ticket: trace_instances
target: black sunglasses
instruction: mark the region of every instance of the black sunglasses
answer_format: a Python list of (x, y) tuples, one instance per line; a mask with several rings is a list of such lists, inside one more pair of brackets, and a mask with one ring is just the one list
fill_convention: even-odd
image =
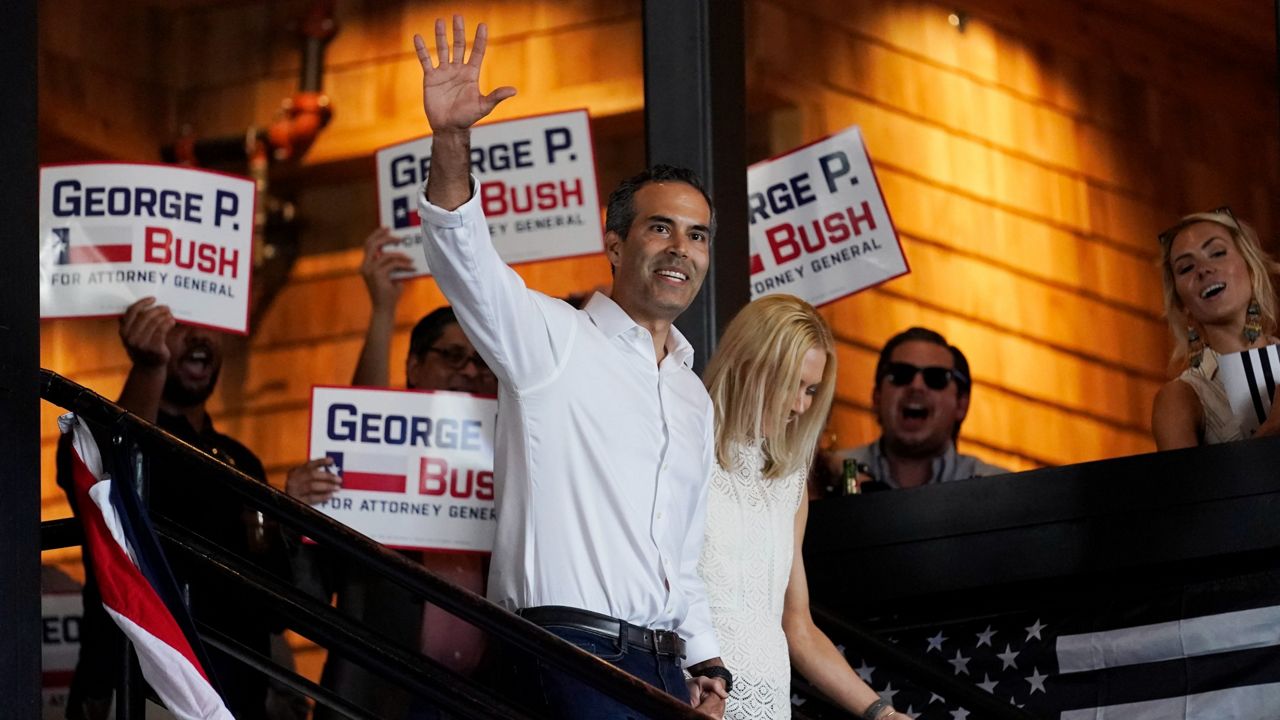
[(488, 366), (478, 353), (469, 353), (459, 346), (450, 346), (443, 348), (428, 347), (425, 352), (438, 354), (445, 364), (456, 370), (462, 370), (468, 362), (474, 363), (478, 372), (491, 372)]
[(900, 362), (891, 362), (887, 366), (883, 376), (888, 378), (893, 385), (901, 387), (909, 385), (914, 379), (917, 373), (921, 374), (926, 387), (935, 390), (945, 389), (953, 379), (960, 386), (964, 386), (968, 379), (955, 369), (938, 366), (920, 367), (912, 364)]
[[(1180, 231), (1195, 221), (1181, 221), (1158, 234), (1158, 240), (1163, 245), (1168, 245)], [(1238, 232), (1242, 232), (1240, 225), (1229, 206), (1224, 205), (1209, 211), (1208, 214), (1217, 215), (1224, 215), (1229, 219), (1230, 223), (1222, 223)]]

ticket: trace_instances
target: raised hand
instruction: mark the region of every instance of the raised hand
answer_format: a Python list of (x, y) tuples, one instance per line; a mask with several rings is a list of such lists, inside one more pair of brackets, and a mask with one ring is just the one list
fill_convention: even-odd
[(386, 228), (379, 228), (367, 237), (364, 244), (364, 254), (360, 270), (375, 310), (393, 311), (403, 291), (403, 283), (394, 277), (394, 273), (413, 271), (413, 259), (401, 252), (383, 250), (387, 245), (397, 243), (398, 239)]
[(166, 340), (168, 333), (175, 326), (176, 322), (169, 308), (164, 305), (157, 305), (154, 297), (145, 297), (131, 304), (119, 321), (119, 333), (129, 358), (136, 366), (149, 369), (166, 367), (171, 356)]
[(516, 94), (515, 88), (508, 86), (499, 87), (486, 95), (480, 92), (478, 81), (487, 42), (487, 26), (481, 22), (477, 27), (470, 58), (463, 62), (466, 51), (465, 27), (462, 15), (453, 15), (453, 51), (448, 44), (444, 19), (437, 19), (435, 25), (436, 50), (439, 63), (434, 65), (422, 36), (414, 34), (414, 44), (423, 72), (423, 101), (425, 114), (435, 135), (468, 130), (471, 126), (490, 113), (498, 103)]

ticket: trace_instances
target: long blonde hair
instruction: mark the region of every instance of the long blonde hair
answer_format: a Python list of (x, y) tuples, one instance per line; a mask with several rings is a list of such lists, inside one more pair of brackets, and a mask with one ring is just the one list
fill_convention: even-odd
[[(812, 458), (832, 403), (836, 372), (835, 344), (830, 329), (809, 303), (790, 295), (770, 295), (747, 304), (730, 322), (705, 372), (705, 381), (715, 408), (715, 455), (721, 466), (729, 466), (731, 446), (764, 439), (764, 477), (777, 478), (807, 467)], [(803, 357), (811, 349), (819, 349), (827, 358), (820, 387), (808, 411), (789, 424), (790, 411), (800, 384)]]
[(1249, 271), (1254, 299), (1259, 305), (1263, 336), (1274, 336), (1277, 329), (1277, 303), (1271, 275), (1280, 273), (1280, 266), (1262, 249), (1256, 232), (1250, 225), (1236, 219), (1229, 209), (1224, 208), (1216, 211), (1190, 214), (1183, 217), (1172, 227), (1161, 234), (1161, 256), (1159, 262), (1162, 273), (1164, 308), (1165, 316), (1174, 339), (1174, 345), (1170, 361), (1171, 369), (1180, 370), (1186, 366), (1188, 359), (1188, 328), (1190, 321), (1186, 308), (1177, 294), (1171, 261), (1172, 240), (1186, 227), (1197, 222), (1211, 222), (1225, 228), (1231, 236)]

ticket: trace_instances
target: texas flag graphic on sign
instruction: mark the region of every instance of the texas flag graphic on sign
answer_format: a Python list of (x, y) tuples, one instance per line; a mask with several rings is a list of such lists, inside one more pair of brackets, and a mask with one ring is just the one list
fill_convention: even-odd
[(94, 233), (96, 242), (91, 241), (82, 235), (73, 241), (70, 227), (56, 227), (50, 229), (57, 265), (100, 263), (126, 263), (132, 261), (131, 229), (127, 227), (113, 228), (97, 228)]
[(392, 203), (393, 209), (393, 226), (396, 230), (408, 227), (415, 227), (420, 225), (420, 218), (415, 208), (410, 208), (410, 198), (406, 196), (402, 196), (394, 199)]
[(396, 493), (405, 493), (407, 485), (406, 459), (401, 456), (392, 456), (329, 451), (325, 455), (332, 460), (342, 482), (342, 489)]

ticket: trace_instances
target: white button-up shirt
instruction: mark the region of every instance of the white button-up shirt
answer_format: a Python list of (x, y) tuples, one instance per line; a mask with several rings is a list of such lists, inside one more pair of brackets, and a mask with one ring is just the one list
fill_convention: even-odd
[(713, 453), (713, 410), (708, 394), (691, 368), (693, 348), (673, 326), (667, 339), (665, 359), (658, 364), (651, 335), (607, 296), (596, 293), (581, 312), (561, 301), (531, 290), (497, 255), (475, 192), (470, 200), (453, 212), (431, 205), (423, 194), (419, 201), (427, 263), (472, 343), (500, 380), (495, 466), (498, 527), (488, 586), (488, 598), (510, 609), (556, 604), (598, 612), (644, 627), (677, 631), (686, 642), (686, 666), (720, 655), (704, 587), (697, 573)]

